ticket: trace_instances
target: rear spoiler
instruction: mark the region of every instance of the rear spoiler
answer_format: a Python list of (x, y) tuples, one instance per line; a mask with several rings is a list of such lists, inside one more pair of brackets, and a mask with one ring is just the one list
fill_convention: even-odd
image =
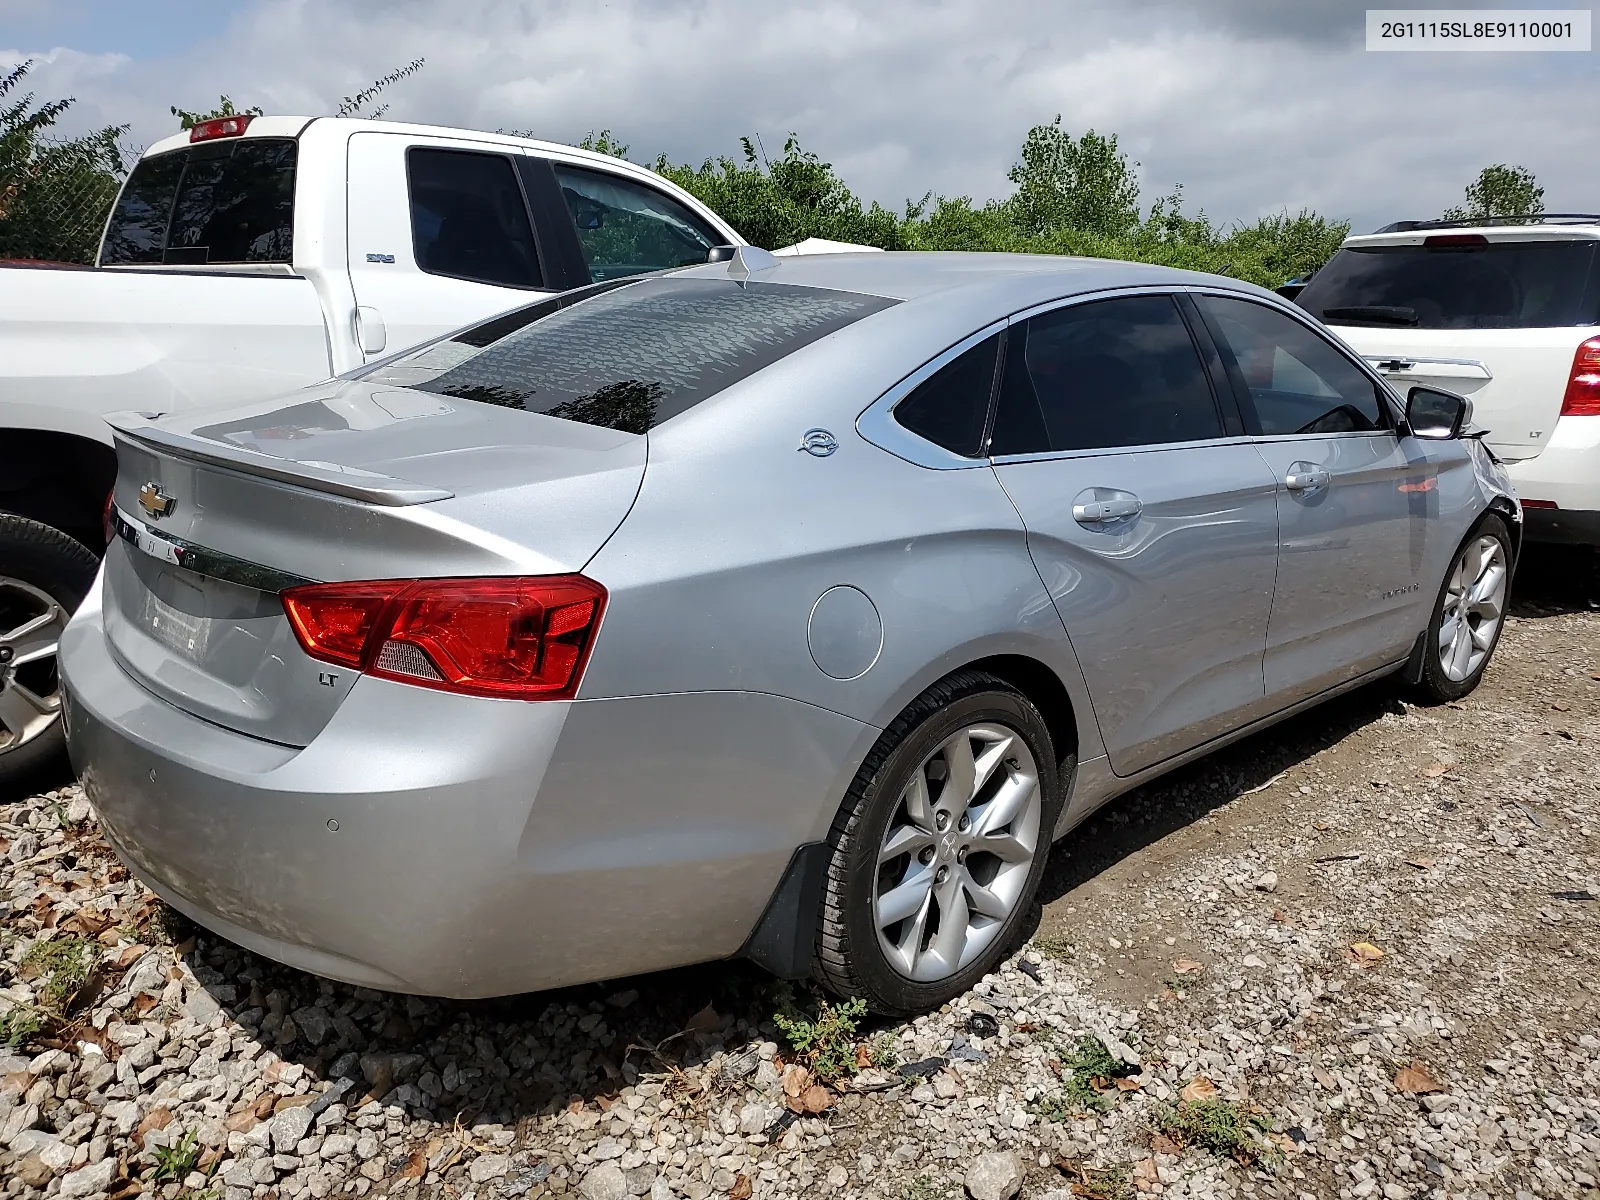
[(384, 506), (399, 507), (450, 499), (455, 493), (377, 473), (326, 463), (291, 460), (166, 429), (153, 424), (156, 414), (126, 411), (106, 415), (106, 422), (121, 439), (161, 453), (299, 487)]

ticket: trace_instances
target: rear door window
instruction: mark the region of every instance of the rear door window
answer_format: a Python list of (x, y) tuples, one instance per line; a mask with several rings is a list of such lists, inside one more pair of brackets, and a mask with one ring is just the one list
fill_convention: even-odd
[(1342, 247), (1296, 297), (1300, 305), (1329, 324), (1437, 329), (1486, 329), (1578, 326), (1600, 323), (1600, 282), (1596, 270), (1597, 242), (1586, 240), (1523, 242), (1474, 242), (1471, 234), (1430, 236), (1431, 245)]
[(993, 455), (1100, 449), (1188, 442), (1224, 436), (1220, 412), (1188, 327), (1170, 295), (1130, 296), (1051, 310), (1010, 328), (990, 450)]
[(412, 387), (450, 396), (525, 410), (640, 434), (815, 341), (897, 302), (891, 299), (864, 294), (779, 284), (741, 284), (731, 279), (690, 279), (671, 276), (595, 289), (575, 304), (569, 294), (508, 314), (385, 363), (361, 377), (376, 383)]
[(1254, 411), (1256, 432), (1269, 435), (1357, 433), (1377, 431), (1390, 427), (1375, 382), (1345, 354), (1301, 322), (1259, 303), (1216, 296), (1197, 296), (1197, 300), (1216, 331), (1227, 370)]
[(554, 169), (573, 221), (592, 280), (596, 281), (705, 262), (709, 248), (725, 241), (683, 205), (657, 190), (618, 176), (556, 163)]
[(511, 161), (505, 155), (443, 149), (411, 148), (407, 156), (413, 242), (417, 266), (425, 272), (501, 286), (536, 288), (544, 285), (527, 206)]
[(101, 258), (102, 265), (154, 264), (197, 265), (292, 262), (293, 246), (294, 186), (297, 163), (297, 143), (294, 139), (258, 138), (215, 141), (143, 160), (134, 169), (109, 222)]

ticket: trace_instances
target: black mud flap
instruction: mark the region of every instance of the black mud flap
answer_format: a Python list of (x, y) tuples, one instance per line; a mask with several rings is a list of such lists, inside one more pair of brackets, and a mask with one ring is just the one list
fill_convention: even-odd
[(809, 978), (812, 973), (819, 911), (822, 903), (829, 849), (826, 843), (806, 843), (796, 849), (761, 919), (740, 954), (782, 979), (795, 980)]
[(1402, 680), (1409, 685), (1419, 685), (1423, 679), (1427, 637), (1427, 630), (1417, 636), (1402, 672)]

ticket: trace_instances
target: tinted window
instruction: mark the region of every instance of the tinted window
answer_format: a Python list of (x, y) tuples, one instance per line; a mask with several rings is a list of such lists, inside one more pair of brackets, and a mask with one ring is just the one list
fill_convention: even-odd
[(998, 333), (943, 366), (894, 407), (894, 418), (901, 426), (959, 455), (977, 457), (983, 453), (983, 437), (994, 380), (1000, 337)]
[(993, 455), (1107, 448), (1199, 440), (1223, 436), (1220, 417), (1191, 336), (1172, 298), (1142, 295), (1077, 305), (1046, 313), (1011, 328), (991, 445)]
[(704, 262), (710, 247), (723, 241), (678, 202), (653, 189), (615, 176), (557, 164), (554, 170), (574, 221), (591, 278), (595, 281)]
[(188, 155), (187, 150), (141, 160), (136, 164), (119, 198), (107, 229), (100, 260), (104, 264), (161, 263), (172, 206)]
[[(732, 280), (663, 277), (606, 289), (572, 304), (554, 300), (528, 308), (534, 319), (520, 322), (514, 313), (404, 355), (361, 376), (367, 380), (533, 411), (639, 434), (808, 344), (897, 301), (869, 295), (778, 284), (740, 284)], [(493, 341), (484, 335), (497, 329), (506, 331)]]
[(526, 204), (511, 161), (503, 155), (448, 150), (413, 148), (407, 153), (414, 254), (422, 271), (490, 284), (514, 287), (540, 287), (542, 278)]
[(101, 261), (106, 264), (145, 263), (189, 264), (286, 263), (292, 260), (294, 189), (298, 145), (293, 139), (259, 139), (218, 140), (142, 161), (135, 167), (109, 225)]
[(1298, 303), (1328, 323), (1441, 329), (1555, 327), (1600, 323), (1600, 279), (1595, 276), (1596, 242), (1570, 240), (1457, 246), (1393, 246), (1344, 248), (1337, 252), (1298, 296)]
[(1387, 427), (1375, 383), (1344, 354), (1300, 322), (1264, 306), (1240, 300), (1212, 297), (1198, 297), (1219, 333), (1230, 372), (1247, 389), (1262, 434), (1331, 433), (1370, 431)]

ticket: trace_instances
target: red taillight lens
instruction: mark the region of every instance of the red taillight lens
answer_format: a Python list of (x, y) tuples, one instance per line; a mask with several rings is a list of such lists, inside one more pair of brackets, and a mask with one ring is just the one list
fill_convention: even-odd
[(108, 494), (103, 507), (102, 516), (102, 523), (106, 546), (109, 547), (116, 537), (116, 525), (114, 515), (114, 492)]
[(1561, 409), (1561, 416), (1600, 416), (1600, 338), (1592, 338), (1583, 342), (1576, 351)]
[(283, 592), (282, 601), (298, 640), (311, 657), (403, 682), (477, 695), (526, 699), (569, 699), (574, 695), (607, 598), (603, 587), (581, 575), (518, 578), (445, 579), (308, 585)]
[(1519, 500), (1521, 505), (1525, 510), (1526, 508), (1554, 510), (1558, 508), (1557, 502), (1539, 499), (1526, 499), (1524, 498)]
[(1423, 241), (1424, 248), (1453, 248), (1457, 249), (1483, 247), (1488, 245), (1488, 239), (1483, 234), (1447, 234), (1426, 236)]
[(191, 127), (189, 141), (193, 143), (225, 137), (239, 136), (244, 134), (249, 124), (253, 118), (253, 114), (239, 114), (200, 121)]

